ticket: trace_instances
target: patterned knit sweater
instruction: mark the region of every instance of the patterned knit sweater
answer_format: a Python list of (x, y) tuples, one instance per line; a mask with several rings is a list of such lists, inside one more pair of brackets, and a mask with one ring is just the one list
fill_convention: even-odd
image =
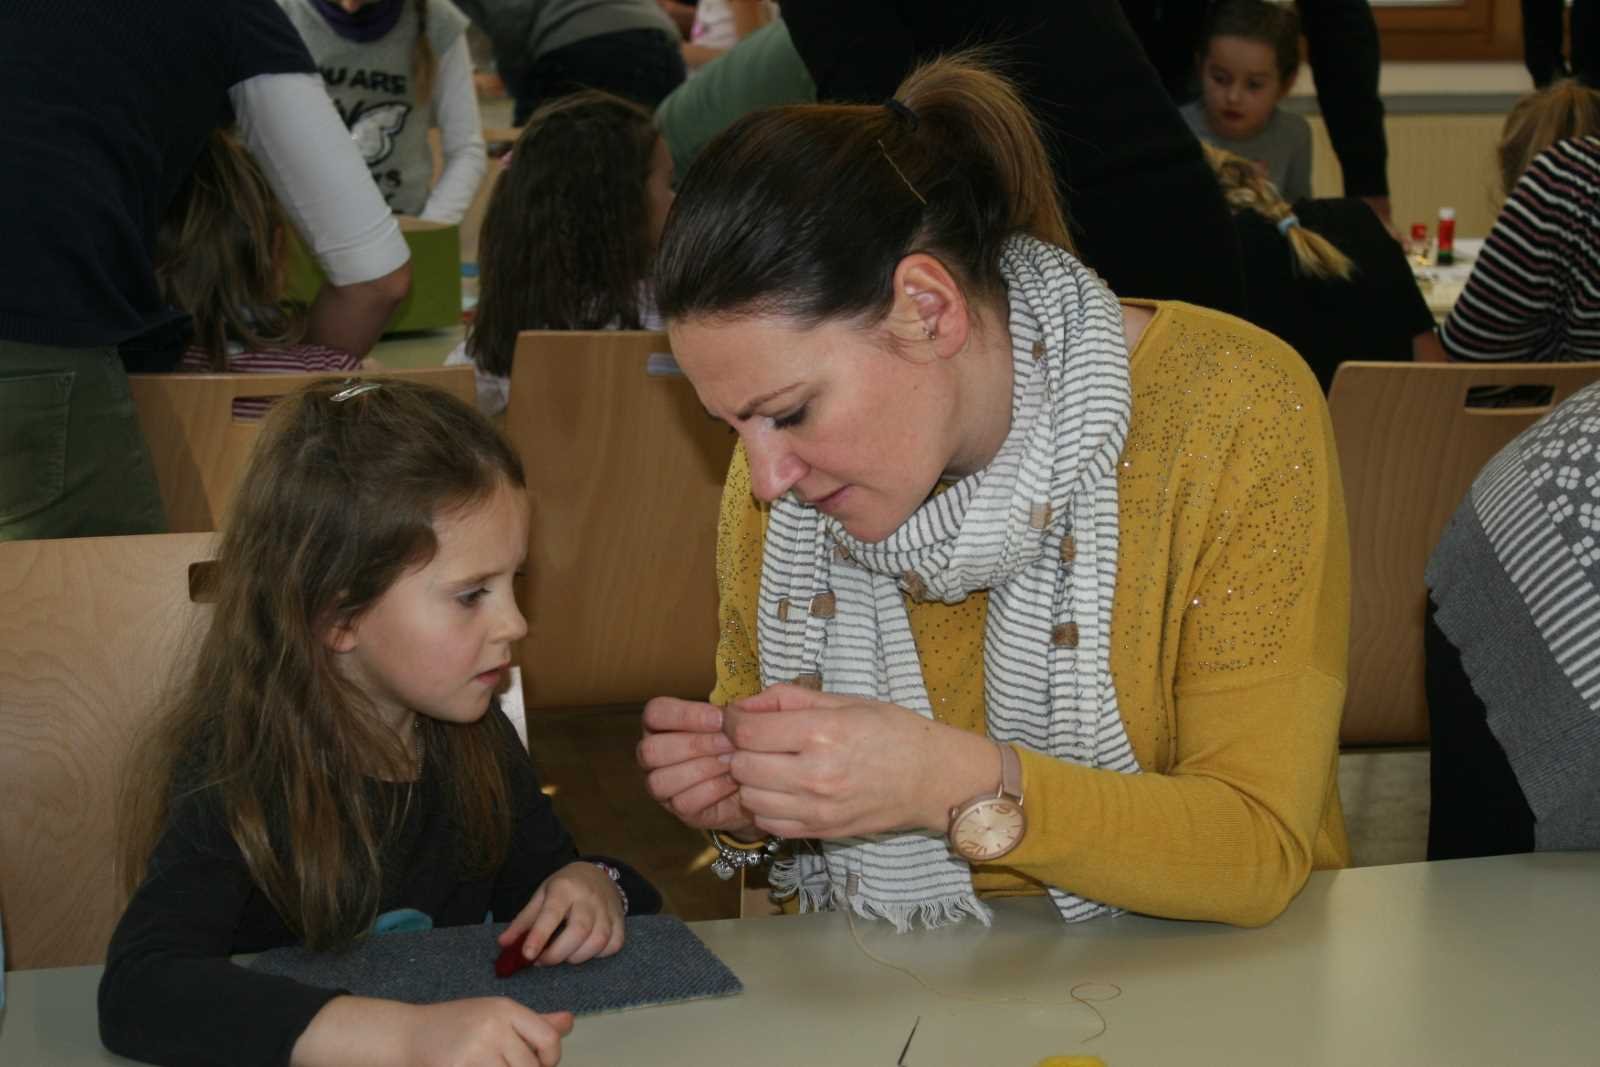
[(1462, 294), (1441, 328), (1441, 342), (1451, 358), (1462, 360), (1574, 361), (1600, 359), (1600, 138), (1586, 137), (1557, 142), (1537, 156), (1513, 188), (1481, 252)]

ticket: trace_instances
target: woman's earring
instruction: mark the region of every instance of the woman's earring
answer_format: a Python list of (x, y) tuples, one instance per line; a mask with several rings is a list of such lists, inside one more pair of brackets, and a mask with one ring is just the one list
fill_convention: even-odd
[(931, 341), (936, 339), (938, 335), (936, 328), (924, 324), (923, 331), (927, 340)]

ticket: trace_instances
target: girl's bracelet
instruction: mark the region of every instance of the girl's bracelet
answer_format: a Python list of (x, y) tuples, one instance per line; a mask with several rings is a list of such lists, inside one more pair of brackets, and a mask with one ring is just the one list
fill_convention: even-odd
[(747, 868), (759, 866), (771, 861), (783, 843), (783, 838), (771, 835), (755, 842), (747, 843), (725, 837), (716, 830), (707, 830), (708, 837), (718, 853), (718, 858), (711, 864), (711, 870), (721, 879), (726, 880), (732, 878), (735, 872)]
[(620, 871), (612, 865), (596, 860), (587, 861), (606, 874), (611, 881), (620, 898), (622, 907), (622, 915), (627, 916), (629, 909), (629, 902), (627, 894), (620, 882)]

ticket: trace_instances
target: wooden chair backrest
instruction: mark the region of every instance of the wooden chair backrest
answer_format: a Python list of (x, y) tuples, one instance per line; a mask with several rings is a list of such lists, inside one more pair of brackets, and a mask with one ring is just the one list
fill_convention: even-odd
[[(1444, 528), (1484, 465), (1509, 441), (1582, 386), (1600, 378), (1600, 363), (1536, 364), (1434, 364), (1351, 362), (1339, 366), (1328, 396), (1349, 514), (1352, 579), (1352, 606), (1349, 681), (1340, 741), (1347, 746), (1428, 742), (1423, 650), (1427, 592), (1424, 582), (1425, 566)], [(1551, 391), (1548, 402), (1526, 407), (1467, 407), (1468, 389), (1498, 386), (1544, 386)]]
[(282, 397), (310, 383), (332, 377), (398, 376), (438, 387), (473, 405), (476, 401), (473, 368), (467, 365), (418, 369), (387, 369), (370, 372), (306, 373), (132, 374), (129, 381), (140, 424), (148, 443), (169, 525), (172, 532), (216, 531), (232, 491), (245, 466), (261, 425), (260, 420), (234, 418), (233, 403), (237, 399)]
[(0, 748), (0, 911), (6, 923), (8, 967), (19, 969), (101, 963), (123, 902), (114, 866), (115, 812), (127, 752), (155, 715), (157, 699), (190, 661), (208, 610), (190, 600), (191, 565), (211, 559), (213, 535), (192, 533), (0, 543)]
[(703, 698), (712, 688), (717, 637), (715, 539), (721, 487), (736, 438), (728, 427), (708, 417), (685, 377), (647, 371), (652, 354), (669, 354), (667, 337), (659, 332), (526, 332), (520, 335), (515, 352), (506, 429), (526, 465), (533, 512), (523, 603), (530, 627), (519, 657), (528, 709), (636, 703), (660, 694)]

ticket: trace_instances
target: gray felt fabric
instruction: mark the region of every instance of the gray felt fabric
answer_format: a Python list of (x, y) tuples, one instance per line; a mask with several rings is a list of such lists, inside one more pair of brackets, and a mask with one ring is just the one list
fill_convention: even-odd
[(257, 956), (249, 965), (256, 970), (350, 993), (413, 1003), (430, 1003), (484, 996), (507, 996), (539, 1012), (567, 1010), (582, 1015), (678, 1001), (730, 995), (743, 991), (741, 982), (680, 920), (670, 915), (628, 917), (625, 946), (614, 956), (577, 965), (529, 967), (503, 980), (495, 975), (494, 964), (501, 950), (495, 940), (506, 924), (490, 924), (388, 934), (369, 938), (345, 953), (317, 954), (298, 947), (274, 949)]

